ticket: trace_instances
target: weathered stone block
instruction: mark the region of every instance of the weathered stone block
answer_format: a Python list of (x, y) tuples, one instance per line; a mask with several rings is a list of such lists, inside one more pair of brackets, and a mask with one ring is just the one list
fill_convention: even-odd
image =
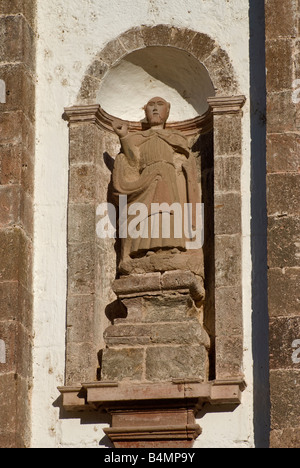
[(34, 40), (34, 34), (30, 26), (22, 15), (14, 15), (10, 16), (4, 16), (0, 18), (0, 36), (1, 40), (0, 53), (0, 62), (22, 62), (33, 71), (35, 62), (35, 51), (33, 46)]
[(297, 37), (297, 1), (291, 0), (286, 0), (283, 2), (280, 0), (266, 0), (265, 14), (267, 19), (266, 24), (266, 35), (267, 39), (271, 39), (281, 37)]
[(11, 372), (16, 372), (16, 360), (15, 356), (16, 352), (16, 340), (17, 336), (16, 327), (16, 322), (0, 322), (0, 338), (5, 344), (5, 356), (1, 356), (6, 358), (1, 360), (6, 362), (0, 363), (0, 374), (7, 374)]
[(230, 234), (234, 234), (241, 233), (241, 200), (240, 193), (215, 193), (215, 235)]
[(281, 134), (272, 134), (267, 136), (267, 148), (268, 152), (267, 165), (267, 169), (268, 173), (277, 172), (297, 172), (300, 165), (300, 138), (298, 134), (293, 133)]
[(146, 364), (146, 379), (150, 381), (166, 381), (177, 378), (178, 379), (197, 378), (205, 380), (207, 376), (207, 353), (204, 346), (191, 346), (160, 346), (149, 348), (147, 349)]
[(238, 235), (217, 235), (215, 239), (215, 272), (216, 270), (215, 278), (216, 282), (215, 287), (221, 287), (234, 286), (241, 283), (241, 236), (237, 234)]
[(0, 78), (5, 81), (6, 87), (6, 104), (0, 104), (0, 111), (8, 112), (22, 110), (24, 114), (32, 121), (34, 121), (35, 115), (34, 116), (35, 100), (34, 83), (32, 77), (31, 77), (23, 64), (9, 64), (0, 66)]
[(296, 122), (296, 105), (293, 104), (292, 91), (288, 90), (289, 91), (285, 91), (273, 93), (269, 93), (267, 96), (267, 113), (268, 117), (267, 122), (267, 129), (268, 133), (277, 133), (281, 134), (284, 133), (293, 132), (297, 129)]
[(129, 348), (115, 349), (111, 348), (103, 351), (101, 374), (102, 380), (113, 381), (119, 381), (127, 379), (139, 381), (142, 380), (144, 368), (144, 349), (138, 348)]
[(15, 144), (22, 143), (23, 139), (23, 130), (22, 126), (24, 117), (22, 111), (18, 111), (14, 112), (4, 112), (0, 113), (1, 138), (1, 144)]
[(151, 333), (150, 337), (153, 344), (157, 344), (192, 345), (197, 344), (202, 345), (208, 349), (210, 344), (210, 341), (208, 335), (200, 324), (196, 322), (190, 322), (186, 323), (175, 323), (159, 324), (155, 324), (151, 326)]
[(215, 190), (218, 192), (239, 192), (241, 188), (241, 156), (217, 156), (215, 159), (215, 166), (214, 170), (215, 178)]
[(158, 271), (157, 273), (150, 273), (146, 275), (141, 274), (137, 275), (124, 276), (116, 280), (113, 285), (113, 289), (115, 293), (119, 296), (138, 295), (142, 293), (149, 293), (154, 292), (159, 293), (161, 289), (161, 275)]
[(151, 339), (152, 331), (151, 326), (147, 325), (135, 325), (133, 324), (127, 325), (116, 325), (109, 327), (105, 330), (104, 337), (105, 342), (108, 348), (113, 347), (118, 347), (126, 345), (129, 346), (149, 345), (151, 343)]
[(300, 173), (294, 173), (286, 174), (284, 173), (277, 174), (268, 174), (267, 179), (267, 195), (268, 215), (271, 216), (295, 215), (300, 215)]
[(243, 335), (237, 336), (220, 336), (216, 338), (216, 378), (221, 380), (231, 378), (234, 376), (236, 377), (243, 376)]
[(19, 254), (20, 238), (20, 234), (18, 229), (13, 228), (0, 231), (0, 256), (1, 260), (0, 267), (0, 281), (11, 281), (18, 280), (19, 276)]
[(70, 171), (69, 193), (69, 197), (70, 203), (74, 203), (78, 204), (83, 203), (92, 203), (95, 199), (95, 185), (96, 181), (94, 167), (91, 165), (83, 164), (76, 166), (71, 166)]
[(1, 0), (0, 9), (0, 15), (12, 15), (23, 14), (28, 22), (32, 25), (34, 24), (36, 3), (36, 0)]
[(68, 219), (68, 238), (70, 243), (80, 243), (91, 242), (95, 239), (96, 231), (96, 225), (95, 221), (96, 211), (94, 203), (88, 203), (84, 204), (72, 204), (69, 206)]
[(206, 59), (210, 57), (216, 46), (216, 45), (215, 41), (205, 34), (199, 33), (197, 33), (192, 39), (190, 43), (188, 44), (188, 48), (191, 52), (200, 62), (204, 62)]
[(80, 385), (84, 382), (92, 382), (97, 380), (97, 368), (99, 367), (98, 358), (98, 351), (93, 343), (87, 342), (78, 343), (70, 342), (67, 343), (66, 364), (66, 385), (69, 386)]
[(87, 72), (87, 75), (89, 75), (94, 78), (98, 79), (100, 81), (103, 77), (108, 69), (108, 67), (106, 63), (105, 63), (101, 60), (95, 60), (89, 68)]
[(127, 51), (134, 51), (132, 50), (143, 48), (145, 45), (141, 28), (134, 28), (126, 32), (121, 35), (120, 40)]
[(289, 316), (300, 315), (300, 268), (286, 268), (282, 269), (278, 268), (270, 268), (268, 274), (269, 298), (269, 311), (270, 317)]
[(271, 405), (272, 410), (271, 413), (271, 428), (281, 430), (298, 427), (300, 418), (300, 407), (297, 403), (299, 399), (300, 385), (300, 370), (298, 369), (286, 370), (284, 369), (270, 370)]
[(172, 34), (172, 29), (167, 26), (163, 25), (159, 25), (148, 28), (150, 27), (145, 27), (141, 29), (144, 42), (146, 46), (156, 46), (154, 45), (163, 46), (168, 46), (170, 42), (171, 32)]
[(236, 81), (233, 67), (229, 59), (227, 54), (220, 48), (215, 48), (213, 52), (204, 60), (204, 64), (208, 70), (211, 79), (213, 83), (216, 90), (217, 95), (221, 95), (236, 94), (238, 90), (238, 86)]
[(69, 245), (69, 258), (68, 281), (68, 289), (70, 294), (90, 294), (95, 292), (95, 245), (92, 243), (84, 243), (82, 244), (73, 244)]
[(20, 219), (20, 223), (22, 227), (27, 234), (30, 239), (33, 239), (34, 235), (34, 202), (33, 197), (29, 194), (25, 192), (23, 188), (21, 188), (20, 195), (20, 208), (19, 206), (20, 213), (19, 217)]
[(240, 114), (234, 115), (231, 114), (227, 115), (216, 115), (214, 118), (215, 134), (214, 143), (214, 148), (215, 156), (233, 155), (237, 155), (241, 154), (242, 146), (241, 116)]
[(155, 323), (158, 322), (171, 322), (188, 321), (200, 319), (200, 311), (194, 307), (193, 302), (189, 296), (181, 295), (169, 295), (167, 296), (145, 297), (144, 300), (144, 312), (143, 321)]
[[(97, 130), (95, 124), (86, 124), (82, 124), (70, 125), (69, 133), (70, 145), (70, 164), (83, 164), (94, 163), (95, 157), (95, 153), (94, 144), (97, 137)], [(99, 81), (98, 84), (99, 87)]]
[(0, 148), (1, 157), (0, 164), (0, 185), (17, 184), (20, 182), (21, 178), (22, 145), (11, 145), (1, 145)]
[(266, 42), (266, 56), (267, 78), (267, 88), (269, 92), (280, 91), (291, 88), (293, 80), (293, 59), (292, 54), (293, 44), (291, 39), (283, 38), (278, 39)]
[(98, 56), (97, 59), (99, 59), (108, 65), (112, 65), (123, 56), (126, 55), (126, 51), (122, 43), (118, 40), (111, 40), (105, 47)]
[(178, 323), (169, 322), (165, 324), (155, 323), (156, 324), (127, 325), (117, 325), (110, 327), (106, 330), (104, 335), (105, 341), (108, 346), (120, 346), (127, 345), (136, 346), (141, 345), (170, 344), (178, 345), (179, 344), (188, 345), (199, 344), (203, 345), (207, 348), (209, 348), (210, 342), (209, 337), (198, 322)]
[(300, 265), (300, 257), (299, 252), (300, 246), (299, 242), (300, 222), (300, 216), (286, 216), (284, 217), (269, 217), (268, 236), (269, 240), (268, 251), (268, 263), (270, 268), (299, 267)]
[(67, 332), (67, 341), (75, 343), (89, 342), (93, 342), (94, 330), (94, 295), (88, 294), (84, 295), (68, 296)]
[(25, 327), (30, 330), (32, 326), (32, 321), (33, 299), (33, 294), (32, 290), (28, 290), (26, 287), (19, 283), (18, 294), (18, 308), (16, 308), (14, 312), (18, 316), (20, 321), (23, 325)]
[(270, 365), (271, 369), (289, 369), (287, 368), (299, 369), (299, 363), (293, 362), (292, 358), (293, 352), (296, 350), (291, 346), (295, 339), (300, 339), (300, 317), (286, 317), (282, 318), (272, 319), (270, 325)]
[(15, 320), (18, 315), (18, 281), (9, 281), (7, 282), (0, 282), (0, 322), (6, 320)]
[[(11, 434), (11, 435), (15, 432), (17, 424), (16, 404), (17, 394), (17, 380), (12, 372), (8, 374), (0, 375), (0, 418), (1, 422), (0, 435), (0, 441), (1, 439), (1, 434), (3, 438), (5, 434)], [(14, 443), (11, 441), (12, 445)], [(6, 439), (6, 443), (8, 442)]]
[(0, 227), (3, 228), (12, 226), (18, 224), (19, 220), (20, 195), (20, 187), (17, 185), (8, 185), (4, 186), (0, 186)]
[(299, 440), (300, 426), (294, 428), (286, 428), (282, 430), (272, 430), (270, 434), (270, 448), (277, 449), (294, 449), (299, 448)]
[(243, 331), (242, 310), (242, 288), (238, 284), (231, 287), (219, 288), (215, 288), (215, 307), (217, 314), (215, 326), (217, 336), (241, 335)]
[(33, 261), (33, 241), (26, 234), (23, 230), (20, 230), (20, 234), (19, 239), (20, 237), (19, 250), (19, 280), (20, 284), (24, 286), (27, 290), (31, 291), (33, 286), (33, 280), (32, 276), (33, 266), (32, 267)]
[[(161, 280), (161, 286), (164, 291), (184, 291), (189, 292), (190, 296), (197, 302), (203, 301), (205, 294), (203, 279), (201, 276), (196, 275), (190, 271), (174, 270), (176, 271), (167, 271), (162, 275)], [(203, 261), (202, 253), (198, 257), (200, 262)]]
[(86, 75), (83, 80), (82, 83), (80, 90), (78, 102), (84, 104), (94, 104), (97, 96), (97, 92), (100, 84), (99, 79), (89, 75)]

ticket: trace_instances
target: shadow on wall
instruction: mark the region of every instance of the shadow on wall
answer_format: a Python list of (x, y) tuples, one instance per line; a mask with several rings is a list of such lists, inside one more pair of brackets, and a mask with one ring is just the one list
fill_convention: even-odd
[(144, 112), (143, 107), (152, 96), (161, 96), (172, 103), (169, 121), (180, 121), (193, 118), (203, 114), (208, 110), (207, 97), (215, 96), (215, 90), (205, 66), (185, 51), (170, 47), (155, 46), (132, 52), (111, 68), (102, 81), (96, 98), (106, 112), (127, 120), (138, 121), (144, 119)]
[[(111, 417), (109, 414), (96, 411), (86, 412), (81, 412), (77, 411), (71, 412), (64, 410), (62, 402), (62, 397), (61, 395), (53, 402), (53, 407), (59, 408), (60, 412), (59, 417), (60, 420), (76, 419), (80, 419), (80, 424), (85, 425), (92, 425), (106, 427), (110, 427), (111, 423)], [(100, 441), (101, 433), (101, 427), (99, 427), (99, 446), (103, 448), (114, 448), (112, 443), (107, 436), (103, 435), (102, 439)]]
[(253, 333), (252, 337), (254, 372), (254, 424), (255, 444), (257, 448), (269, 448), (270, 418), (269, 379), (268, 308), (267, 254), (267, 216), (266, 193), (266, 84), (265, 61), (265, 18), (264, 3), (260, 0), (251, 0), (250, 5), (250, 72), (251, 122), (251, 192), (252, 196), (251, 205), (252, 223), (251, 227), (252, 237), (251, 243), (253, 268), (252, 273), (252, 307), (253, 311), (252, 322)]

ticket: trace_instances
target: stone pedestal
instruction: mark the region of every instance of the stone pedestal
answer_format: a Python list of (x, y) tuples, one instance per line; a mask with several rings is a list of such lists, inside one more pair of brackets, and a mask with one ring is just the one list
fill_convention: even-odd
[(116, 280), (113, 289), (127, 310), (127, 317), (116, 319), (113, 325), (106, 330), (104, 336), (107, 348), (103, 352), (101, 374), (101, 379), (105, 381), (119, 381), (128, 380), (133, 381), (162, 382), (174, 379), (188, 379), (195, 378), (201, 381), (206, 381), (208, 377), (208, 352), (210, 344), (209, 336), (203, 327), (203, 313), (202, 306), (204, 298), (204, 291), (201, 277), (189, 272), (173, 271), (165, 273), (153, 273), (141, 275), (132, 275)]

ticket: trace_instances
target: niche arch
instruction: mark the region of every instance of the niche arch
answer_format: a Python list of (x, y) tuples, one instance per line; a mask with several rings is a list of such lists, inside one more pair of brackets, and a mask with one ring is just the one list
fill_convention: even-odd
[(89, 104), (94, 103), (101, 84), (107, 72), (113, 67), (117, 65), (120, 61), (134, 52), (147, 48), (154, 47), (171, 47), (182, 51), (188, 54), (206, 69), (214, 87), (216, 96), (232, 96), (238, 94), (238, 83), (228, 54), (218, 45), (216, 41), (205, 34), (184, 28), (182, 29), (167, 25), (160, 25), (153, 27), (143, 26), (139, 28), (134, 28), (127, 31), (122, 34), (117, 38), (109, 42), (96, 56), (93, 62), (88, 68), (83, 79), (77, 100), (78, 104)]

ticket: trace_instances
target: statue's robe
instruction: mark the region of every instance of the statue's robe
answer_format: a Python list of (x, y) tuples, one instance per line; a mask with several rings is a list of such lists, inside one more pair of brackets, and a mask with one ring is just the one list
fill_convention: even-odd
[[(138, 131), (121, 138), (122, 152), (116, 157), (113, 174), (114, 195), (118, 201), (120, 195), (127, 195), (128, 209), (135, 203), (143, 203), (147, 209), (147, 217), (141, 221), (138, 228), (141, 235), (137, 238), (128, 237), (123, 239), (122, 258), (129, 256), (132, 258), (143, 255), (150, 251), (176, 248), (182, 251), (186, 250), (186, 240), (184, 232), (184, 204), (199, 202), (196, 165), (194, 159), (190, 154), (187, 138), (176, 130), (157, 129), (152, 128), (146, 131)], [(170, 235), (166, 239), (162, 234), (162, 221), (168, 219), (160, 212), (153, 211), (153, 204), (161, 204), (166, 203), (170, 206), (175, 203), (180, 205), (182, 210), (181, 235), (178, 236), (178, 223), (180, 219), (171, 212), (170, 223)], [(128, 226), (136, 215), (129, 215), (127, 220)], [(153, 237), (153, 233), (155, 229), (159, 229), (159, 236)]]

